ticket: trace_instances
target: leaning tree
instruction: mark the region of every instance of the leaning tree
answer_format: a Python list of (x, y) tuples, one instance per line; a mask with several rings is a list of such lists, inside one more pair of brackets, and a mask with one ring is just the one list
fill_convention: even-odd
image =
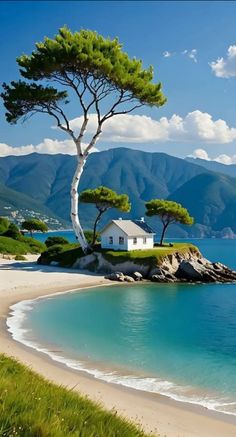
[[(104, 123), (119, 114), (127, 114), (144, 105), (160, 107), (167, 101), (161, 90), (161, 83), (153, 83), (153, 67), (143, 69), (141, 61), (135, 58), (131, 59), (122, 49), (118, 39), (111, 40), (89, 30), (83, 30), (73, 33), (66, 27), (62, 27), (54, 38), (45, 38), (43, 42), (37, 43), (36, 48), (30, 55), (22, 55), (17, 59), (21, 76), (27, 80), (12, 81), (9, 85), (3, 84), (4, 91), (1, 95), (7, 110), (6, 118), (9, 123), (16, 123), (21, 119), (25, 120), (35, 114), (47, 114), (54, 118), (58, 128), (67, 133), (74, 143), (76, 148), (78, 161), (71, 187), (71, 217), (74, 230), (84, 252), (89, 248), (79, 220), (78, 209), (78, 187), (81, 175), (88, 155), (101, 134)], [(78, 106), (78, 116), (82, 114), (82, 123), (78, 132), (73, 127), (65, 109), (72, 94), (77, 98)], [(96, 126), (85, 146), (82, 145), (89, 120), (90, 115), (96, 113)]]
[(118, 209), (123, 212), (129, 212), (131, 208), (131, 204), (129, 203), (129, 199), (128, 195), (124, 194), (118, 194), (110, 188), (103, 186), (101, 186), (94, 189), (89, 189), (84, 191), (80, 193), (79, 197), (79, 201), (90, 204), (94, 204), (98, 212), (94, 223), (93, 230), (92, 247), (95, 243), (96, 239), (96, 234), (97, 226), (103, 214), (108, 210), (112, 208)]
[(160, 244), (162, 247), (164, 237), (167, 227), (171, 224), (178, 223), (187, 225), (191, 225), (194, 223), (194, 219), (189, 214), (188, 210), (178, 203), (177, 202), (160, 199), (153, 199), (145, 204), (146, 208), (146, 215), (150, 217), (154, 216), (158, 216), (162, 222), (163, 226), (162, 232), (160, 240)]

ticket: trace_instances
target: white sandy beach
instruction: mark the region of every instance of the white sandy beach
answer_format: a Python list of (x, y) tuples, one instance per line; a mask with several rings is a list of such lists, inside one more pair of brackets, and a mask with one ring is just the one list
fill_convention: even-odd
[(108, 409), (114, 409), (120, 414), (138, 423), (147, 431), (152, 431), (154, 435), (170, 437), (192, 437), (196, 436), (209, 437), (236, 436), (236, 417), (214, 412), (198, 406), (177, 402), (160, 395), (143, 392), (104, 382), (96, 379), (83, 372), (75, 371), (52, 360), (47, 356), (24, 346), (12, 339), (6, 328), (6, 320), (9, 313), (9, 307), (16, 302), (62, 291), (111, 283), (101, 276), (83, 273), (75, 271), (43, 266), (38, 266), (35, 262), (36, 257), (31, 256), (27, 262), (19, 262), (0, 259), (0, 351), (16, 358), (50, 380), (78, 391), (99, 402)]

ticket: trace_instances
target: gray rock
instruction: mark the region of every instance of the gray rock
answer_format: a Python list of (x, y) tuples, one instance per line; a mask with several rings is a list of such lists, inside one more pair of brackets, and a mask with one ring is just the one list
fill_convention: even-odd
[(126, 282), (135, 282), (135, 279), (133, 277), (126, 275), (125, 274), (124, 279)]
[(152, 275), (151, 280), (153, 282), (169, 282), (164, 275), (160, 274), (162, 275)]
[(124, 273), (122, 272), (116, 271), (115, 274), (119, 276), (124, 276)]
[(197, 261), (196, 260), (190, 261), (182, 260), (179, 265), (178, 272), (177, 270), (176, 276), (178, 277), (187, 279), (192, 280), (202, 280), (204, 276), (205, 271), (205, 267)]
[(177, 270), (176, 275), (180, 280), (185, 279), (189, 281), (197, 282), (229, 282), (236, 281), (236, 272), (233, 271), (226, 266), (220, 263), (211, 263), (207, 260), (202, 259), (201, 262), (197, 260), (182, 261), (179, 266), (178, 272)]
[(143, 275), (139, 272), (134, 272), (133, 274), (133, 278), (137, 281), (139, 281), (143, 279)]
[(158, 275), (162, 274), (162, 272), (160, 268), (159, 267), (156, 267), (152, 268), (148, 276), (150, 280), (153, 275)]
[(117, 281), (119, 281), (124, 277), (123, 274), (121, 275), (118, 273), (111, 273), (107, 275), (106, 274), (105, 279), (107, 279)]

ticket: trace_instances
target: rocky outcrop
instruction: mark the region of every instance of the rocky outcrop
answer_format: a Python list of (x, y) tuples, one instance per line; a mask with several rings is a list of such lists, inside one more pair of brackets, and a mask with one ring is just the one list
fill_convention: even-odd
[(207, 260), (203, 258), (202, 259), (189, 261), (182, 261), (180, 264), (178, 269), (176, 273), (176, 277), (181, 280), (195, 281), (206, 282), (229, 282), (236, 281), (236, 272), (231, 270), (226, 266), (220, 263), (212, 263)]
[(102, 253), (98, 252), (85, 256), (77, 260), (73, 267), (80, 269), (89, 269), (101, 273), (108, 273), (106, 277), (111, 280), (121, 282), (132, 282), (144, 279), (159, 283), (188, 282), (200, 282), (204, 283), (213, 282), (232, 282), (236, 281), (236, 271), (233, 271), (226, 266), (218, 262), (211, 262), (203, 257), (199, 251), (188, 251), (184, 253), (176, 253), (165, 256), (157, 265), (139, 262), (139, 260), (127, 260), (114, 265), (108, 260), (103, 257)]

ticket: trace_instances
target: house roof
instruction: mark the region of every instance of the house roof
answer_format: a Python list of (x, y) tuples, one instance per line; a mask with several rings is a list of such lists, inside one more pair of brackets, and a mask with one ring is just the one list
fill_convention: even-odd
[(105, 230), (105, 229), (113, 223), (117, 226), (128, 236), (134, 237), (137, 236), (143, 236), (152, 234), (156, 233), (144, 222), (140, 220), (112, 220), (111, 222), (107, 224), (103, 230), (101, 231), (101, 235)]

